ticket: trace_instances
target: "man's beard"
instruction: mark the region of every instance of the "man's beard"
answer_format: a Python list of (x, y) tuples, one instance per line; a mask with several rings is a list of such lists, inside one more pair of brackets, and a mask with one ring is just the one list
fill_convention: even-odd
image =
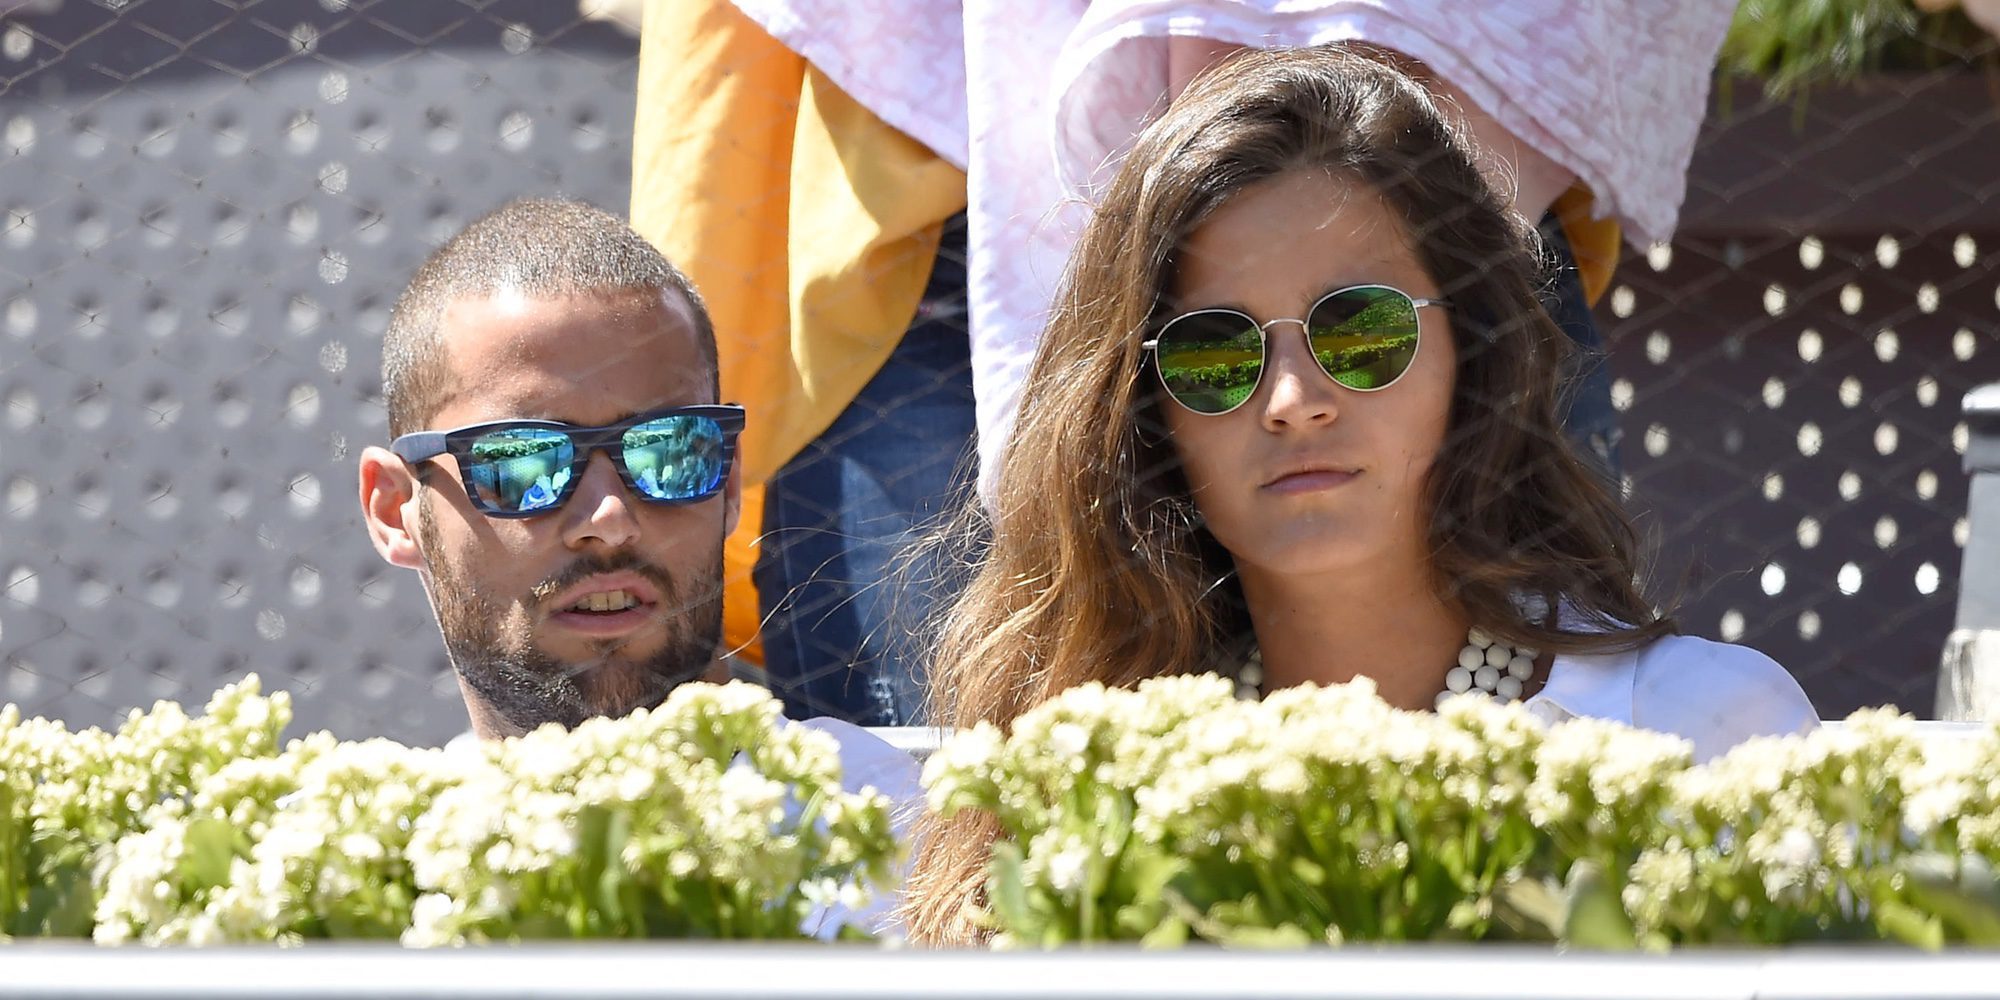
[[(502, 636), (504, 608), (473, 586), (439, 543), (434, 522), (426, 510), (418, 534), (428, 562), (433, 600), (447, 652), (459, 676), (483, 703), (518, 731), (527, 732), (552, 721), (569, 729), (594, 716), (618, 717), (660, 704), (675, 687), (702, 676), (715, 658), (721, 633), (722, 554), (719, 539), (711, 571), (691, 580), (679, 580), (628, 551), (610, 558), (581, 558), (530, 592), (536, 596), (553, 594), (595, 574), (629, 571), (644, 577), (660, 589), (660, 600), (652, 611), (666, 629), (665, 640), (657, 653), (643, 660), (629, 661), (615, 658), (628, 640), (621, 638), (592, 641), (594, 656), (576, 663), (559, 661), (536, 646), (533, 635)], [(528, 615), (538, 615), (539, 600), (523, 603)]]

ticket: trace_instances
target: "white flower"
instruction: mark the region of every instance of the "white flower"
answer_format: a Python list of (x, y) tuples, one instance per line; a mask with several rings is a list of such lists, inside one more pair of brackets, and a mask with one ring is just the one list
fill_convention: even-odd
[(451, 924), (459, 914), (459, 907), (450, 897), (440, 893), (427, 893), (417, 898), (413, 904), (410, 926), (401, 936), (401, 944), (410, 947), (431, 947), (459, 943)]
[(1047, 866), (1049, 882), (1057, 891), (1066, 894), (1074, 893), (1082, 888), (1090, 857), (1090, 851), (1082, 844), (1073, 844), (1059, 851), (1048, 859)]
[(1051, 753), (1066, 758), (1078, 758), (1089, 749), (1091, 740), (1089, 730), (1072, 722), (1063, 722), (1050, 728), (1048, 746)]

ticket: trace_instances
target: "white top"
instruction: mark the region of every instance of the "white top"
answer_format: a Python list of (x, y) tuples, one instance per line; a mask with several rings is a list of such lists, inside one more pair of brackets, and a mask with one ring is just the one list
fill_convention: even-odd
[(739, 9), (887, 122), (968, 171), (968, 286), (982, 487), (987, 494), (1058, 279), (1086, 217), (1094, 183), (1107, 178), (1168, 89), (1167, 39), (1190, 36), (1265, 48), (1360, 39), (1416, 57), (1513, 135), (1591, 185), (1600, 211), (1618, 216), (1636, 246), (1670, 237), (1685, 188), (1685, 173), (1705, 107), (1711, 69), (1736, 0), (1174, 0), (733, 0)]
[(1053, 82), (1054, 145), (1063, 182), (1082, 188), (1105, 162), (1115, 162), (1157, 107), (1168, 85), (1167, 39), (1192, 36), (1258, 48), (1294, 47), (1357, 40), (1383, 45), (1418, 59), (1527, 145), (1575, 173), (1597, 194), (1599, 213), (1618, 217), (1638, 246), (1670, 236), (1685, 189), (1685, 173), (1706, 107), (1713, 62), (1736, 6), (1735, 0), (1687, 0), (1671, 4), (1633, 0), (1582, 4), (1571, 0), (1511, 0), (1501, 3), (1454, 0), (1100, 0), (1090, 4), (1065, 40)]
[[(891, 804), (891, 824), (898, 846), (911, 843), (911, 827), (921, 812), (925, 802), (920, 783), (921, 769), (915, 758), (859, 726), (831, 718), (816, 718), (795, 724), (824, 732), (836, 739), (841, 760), (843, 789), (852, 792), (871, 787), (887, 796)], [(852, 924), (877, 935), (901, 936), (901, 927), (892, 912), (901, 895), (901, 880), (907, 870), (908, 857), (899, 859), (891, 884), (879, 886), (869, 904), (858, 912), (836, 904), (810, 913), (803, 926), (807, 932), (821, 938), (833, 938), (843, 925)]]
[(1709, 760), (1752, 736), (1800, 734), (1818, 726), (1818, 716), (1804, 692), (1788, 672), (1770, 658), (1750, 648), (1687, 636), (1667, 636), (1637, 650), (1600, 655), (1557, 655), (1544, 689), (1525, 703), (1528, 710), (1549, 724), (1577, 717), (1596, 718), (1680, 736), (1693, 742), (1696, 761)]

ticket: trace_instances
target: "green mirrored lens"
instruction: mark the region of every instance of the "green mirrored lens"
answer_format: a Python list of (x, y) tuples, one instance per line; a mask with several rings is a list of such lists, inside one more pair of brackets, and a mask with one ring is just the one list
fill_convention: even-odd
[(487, 433), (473, 442), (462, 473), (482, 501), (500, 510), (533, 511), (558, 504), (571, 477), (575, 451), (572, 441), (564, 432), (540, 428), (518, 428)]
[(1397, 380), (1411, 365), (1418, 349), (1419, 323), (1412, 298), (1392, 288), (1373, 286), (1344, 290), (1319, 302), (1307, 319), (1309, 342), (1319, 364), (1335, 381), (1350, 388), (1368, 390), (1384, 388)]
[(1215, 414), (1232, 410), (1250, 397), (1257, 387), (1264, 359), (1263, 335), (1252, 318), (1242, 314), (1213, 310), (1187, 314), (1171, 321), (1158, 335), (1155, 357), (1164, 386), (1178, 402), (1199, 413)]
[(625, 433), (623, 440), (625, 465), (638, 489), (656, 500), (688, 500), (706, 496), (718, 489), (723, 473), (725, 435), (718, 421), (704, 416), (676, 415), (640, 424)]

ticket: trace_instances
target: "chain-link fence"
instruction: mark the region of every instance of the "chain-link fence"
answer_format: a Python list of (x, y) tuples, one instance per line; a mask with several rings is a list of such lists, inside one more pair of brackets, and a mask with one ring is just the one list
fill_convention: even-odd
[(1928, 73), (1815, 92), (1800, 100), (1743, 107), (1749, 87), (1737, 87), (1736, 107), (1713, 114), (1696, 153), (1675, 244), (1628, 256), (1601, 311), (1611, 331), (1634, 498), (1662, 543), (1662, 568), (1686, 574), (1685, 626), (1694, 633), (1755, 645), (1792, 670), (1826, 718), (1884, 702), (1927, 716), (1934, 705), (1939, 650), (1950, 630), (1967, 525), (1963, 396), (2000, 372), (2000, 175), (2000, 109), (1989, 79), (1975, 74)]
[(105, 723), (158, 697), (193, 700), (251, 669), (296, 695), (299, 727), (431, 742), (464, 729), (465, 715), (417, 576), (387, 567), (366, 542), (354, 497), (356, 453), (388, 439), (379, 378), (380, 340), (394, 299), (430, 248), (508, 197), (562, 193), (621, 211), (628, 196), (637, 42), (610, 25), (582, 20), (570, 3), (355, 3), (303, 0), (246, 4), (73, 1), (33, 6), (5, 20), (0, 58), (0, 197), (6, 216), (0, 255), (0, 399), (4, 399), (0, 536), (2, 699), (79, 724)]
[[(431, 246), (512, 195), (563, 193), (619, 211), (628, 201), (637, 41), (561, 2), (39, 0), (0, 18), (0, 422), (0, 700), (86, 725), (157, 698), (195, 699), (249, 669), (296, 694), (300, 727), (429, 743), (464, 729), (464, 709), (416, 576), (388, 568), (367, 543), (352, 496), (357, 449), (386, 439), (378, 349), (392, 300)], [(1733, 112), (1714, 115), (1696, 157), (1679, 237), (1622, 262), (1598, 320), (1608, 332), (1631, 502), (1660, 545), (1663, 576), (1684, 583), (1683, 623), (1692, 633), (1752, 644), (1788, 666), (1827, 716), (1885, 701), (1928, 715), (1965, 544), (1962, 395), (2000, 372), (2000, 101), (1978, 75), (1939, 73), (1787, 103), (1756, 104), (1739, 88)]]

